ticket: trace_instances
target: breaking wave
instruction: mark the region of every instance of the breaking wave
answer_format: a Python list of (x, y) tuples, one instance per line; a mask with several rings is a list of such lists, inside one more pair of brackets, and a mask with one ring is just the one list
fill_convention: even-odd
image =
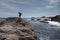
[(46, 21), (51, 25), (53, 25), (60, 26), (60, 23), (59, 22), (51, 21)]

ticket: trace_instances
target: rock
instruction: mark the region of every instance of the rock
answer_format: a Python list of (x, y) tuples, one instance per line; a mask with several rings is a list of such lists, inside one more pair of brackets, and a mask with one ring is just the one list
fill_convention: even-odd
[(56, 15), (55, 17), (51, 17), (51, 21), (55, 21), (60, 22), (60, 15)]
[(21, 18), (15, 17), (9, 17), (11, 18), (6, 18), (6, 19), (0, 22), (0, 40), (36, 40), (36, 36), (34, 31), (31, 26), (32, 25), (28, 25), (30, 24)]

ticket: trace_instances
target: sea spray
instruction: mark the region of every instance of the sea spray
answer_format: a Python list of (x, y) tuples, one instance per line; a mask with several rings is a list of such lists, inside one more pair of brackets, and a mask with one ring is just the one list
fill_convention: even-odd
[(51, 25), (53, 25), (60, 26), (60, 23), (59, 22), (51, 21), (46, 21)]

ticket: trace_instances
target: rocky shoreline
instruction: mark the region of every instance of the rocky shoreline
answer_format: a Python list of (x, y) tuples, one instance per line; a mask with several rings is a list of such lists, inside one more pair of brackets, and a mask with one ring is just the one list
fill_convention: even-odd
[(60, 15), (55, 15), (57, 16), (51, 17), (51, 21), (55, 21), (60, 23)]
[(29, 23), (23, 19), (22, 18), (14, 17), (8, 17), (10, 18), (6, 18), (3, 20), (1, 21), (0, 19), (0, 40), (36, 40), (37, 38), (33, 29), (32, 28), (30, 24), (29, 26)]

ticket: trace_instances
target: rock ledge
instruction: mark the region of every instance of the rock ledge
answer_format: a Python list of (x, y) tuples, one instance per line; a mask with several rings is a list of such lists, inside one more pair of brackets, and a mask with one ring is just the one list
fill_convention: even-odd
[(2, 21), (0, 21), (0, 40), (36, 40), (36, 36), (33, 29), (32, 29), (31, 25), (28, 25), (30, 24), (21, 18), (15, 17), (10, 17), (8, 18), (7, 18)]

